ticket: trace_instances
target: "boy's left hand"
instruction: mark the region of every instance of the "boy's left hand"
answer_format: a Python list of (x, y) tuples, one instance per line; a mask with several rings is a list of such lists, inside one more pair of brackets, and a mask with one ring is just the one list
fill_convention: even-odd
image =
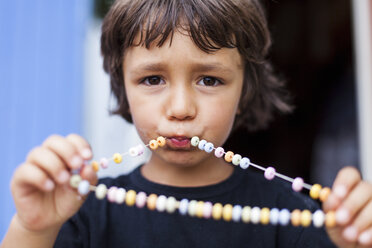
[(336, 214), (336, 226), (332, 228), (327, 228), (327, 232), (334, 243), (339, 247), (372, 247), (372, 184), (362, 180), (359, 171), (352, 167), (346, 167), (339, 171), (332, 188), (332, 192), (324, 203), (323, 208), (324, 212), (328, 212), (330, 210), (334, 210)]

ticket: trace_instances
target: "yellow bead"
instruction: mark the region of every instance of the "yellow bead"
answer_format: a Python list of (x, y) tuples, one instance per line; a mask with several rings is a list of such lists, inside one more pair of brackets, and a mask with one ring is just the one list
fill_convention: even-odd
[(232, 212), (233, 206), (230, 204), (226, 204), (223, 208), (222, 215), (224, 220), (226, 221), (230, 221), (232, 218)]
[(159, 147), (163, 147), (165, 145), (166, 141), (164, 137), (160, 136), (157, 138), (157, 142), (159, 146)]
[(321, 202), (325, 202), (330, 194), (331, 193), (331, 189), (328, 187), (323, 187), (325, 188), (321, 189), (319, 196), (319, 198)]
[(148, 197), (147, 202), (147, 206), (149, 210), (155, 210), (156, 206), (157, 196), (156, 194), (150, 194)]
[(242, 211), (241, 217), (243, 222), (246, 223), (248, 223), (250, 220), (251, 207), (247, 206), (245, 206)]
[(126, 194), (125, 203), (129, 206), (133, 206), (135, 204), (136, 198), (136, 192), (133, 190), (129, 190)]
[(312, 218), (312, 213), (308, 210), (303, 210), (301, 214), (301, 224), (303, 227), (307, 227), (311, 224)]
[(316, 199), (320, 198), (319, 197), (320, 192), (322, 188), (321, 185), (317, 184), (314, 184), (311, 188), (309, 193), (311, 198)]
[(92, 168), (96, 173), (99, 169), (99, 163), (96, 161), (92, 161), (91, 164)]
[(222, 204), (218, 203), (215, 203), (213, 206), (212, 211), (212, 215), (213, 219), (217, 220), (221, 219), (222, 215), (222, 211), (223, 207)]
[(204, 202), (202, 201), (198, 201), (197, 205), (196, 206), (196, 216), (200, 218), (204, 217), (203, 216), (203, 212)]
[(325, 220), (325, 226), (329, 228), (331, 228), (335, 226), (336, 225), (336, 221), (335, 212), (333, 211), (328, 211), (330, 212), (326, 213)]
[(261, 211), (260, 216), (260, 220), (261, 224), (266, 225), (269, 223), (270, 219), (270, 209), (268, 208), (262, 208)]
[(292, 211), (291, 216), (291, 222), (293, 226), (299, 226), (301, 223), (301, 211), (298, 209), (296, 209)]
[(154, 150), (158, 148), (158, 142), (155, 140), (151, 140), (149, 143), (150, 148), (153, 150)]
[(225, 161), (227, 162), (231, 162), (234, 155), (234, 153), (230, 151), (226, 152), (226, 153), (224, 157)]
[(114, 162), (118, 164), (122, 162), (122, 155), (118, 153), (115, 153), (113, 156), (113, 158)]

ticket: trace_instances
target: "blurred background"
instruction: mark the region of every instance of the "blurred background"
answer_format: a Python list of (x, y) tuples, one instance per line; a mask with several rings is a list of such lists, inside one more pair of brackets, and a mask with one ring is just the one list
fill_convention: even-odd
[[(274, 166), (280, 172), (293, 177), (300, 176), (310, 183), (318, 182), (330, 186), (338, 170), (345, 165), (353, 165), (361, 169), (365, 178), (372, 180), (372, 163), (370, 153), (372, 145), (372, 136), (370, 128), (372, 124), (371, 28), (372, 1), (368, 0), (301, 0), (265, 0), (273, 42), (270, 57), (279, 75), (286, 80), (296, 108), (291, 115), (277, 116), (268, 129), (253, 133), (238, 129), (226, 143), (225, 147), (249, 157), (253, 161), (264, 166)], [(118, 117), (109, 115), (108, 111), (115, 103), (110, 95), (108, 77), (103, 71), (99, 48), (100, 28), (102, 19), (113, 0), (33, 0), (0, 0), (0, 154), (1, 160), (0, 189), (0, 238), (4, 235), (15, 210), (9, 187), (10, 180), (15, 169), (25, 158), (32, 148), (39, 145), (51, 134), (65, 135), (75, 133), (82, 135), (90, 142), (96, 159), (120, 151), (125, 151), (140, 142), (134, 128)], [(142, 158), (125, 158), (123, 166), (115, 166), (98, 173), (100, 177), (127, 173), (148, 158), (148, 151)]]

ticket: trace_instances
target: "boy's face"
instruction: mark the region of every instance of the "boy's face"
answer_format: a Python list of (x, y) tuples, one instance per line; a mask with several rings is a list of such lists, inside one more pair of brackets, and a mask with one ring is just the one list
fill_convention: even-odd
[(243, 70), (244, 66), (240, 55), (236, 49), (223, 48), (211, 54), (207, 54), (198, 48), (188, 36), (176, 32), (173, 37), (171, 45), (169, 38), (161, 47), (153, 46), (147, 49), (143, 46), (135, 46), (126, 50), (123, 63), (124, 82), (133, 122), (143, 142), (148, 143), (151, 139), (155, 139), (160, 135), (168, 138), (166, 147), (157, 149), (151, 159), (167, 163), (182, 165), (194, 165), (215, 157), (192, 147), (188, 139), (194, 136), (210, 141), (216, 146), (222, 145), (226, 140), (231, 130), (237, 110), (243, 83)]

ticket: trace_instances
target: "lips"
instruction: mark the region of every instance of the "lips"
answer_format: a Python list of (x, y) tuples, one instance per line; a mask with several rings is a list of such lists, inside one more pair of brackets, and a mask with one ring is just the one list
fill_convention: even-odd
[(185, 136), (174, 136), (172, 137), (168, 137), (169, 142), (168, 142), (171, 147), (176, 148), (189, 148), (190, 146), (190, 138), (189, 138)]

